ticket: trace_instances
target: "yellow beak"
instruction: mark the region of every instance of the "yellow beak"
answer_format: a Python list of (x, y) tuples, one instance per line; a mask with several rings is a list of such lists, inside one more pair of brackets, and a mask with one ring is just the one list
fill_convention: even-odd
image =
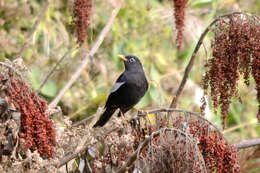
[(127, 61), (127, 58), (123, 55), (118, 55), (119, 58), (124, 61)]

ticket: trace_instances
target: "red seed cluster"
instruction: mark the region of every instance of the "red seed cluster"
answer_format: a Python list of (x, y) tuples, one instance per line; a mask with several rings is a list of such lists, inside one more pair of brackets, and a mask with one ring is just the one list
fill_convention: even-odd
[(176, 28), (177, 32), (177, 36), (176, 41), (178, 50), (180, 50), (182, 45), (183, 35), (184, 21), (185, 15), (185, 11), (186, 5), (188, 1), (186, 0), (173, 0), (175, 21)]
[[(257, 99), (259, 104), (258, 107), (258, 112), (257, 116), (259, 123), (260, 121), (260, 43), (258, 45), (258, 51), (255, 51), (255, 56), (252, 63), (252, 72), (254, 79), (256, 83)], [(260, 33), (260, 27), (258, 27), (258, 35), (260, 35), (259, 33)], [(258, 38), (258, 42), (260, 42), (260, 38), (259, 38), (260, 36)]]
[(189, 126), (190, 128), (190, 133), (197, 137), (199, 141), (198, 146), (203, 156), (206, 165), (207, 171), (207, 172), (212, 173), (210, 172), (223, 173), (236, 173), (240, 172), (240, 168), (237, 159), (237, 151), (233, 146), (229, 144), (224, 140), (223, 136), (219, 134), (219, 132), (210, 129), (209, 125), (200, 123), (200, 122), (196, 120), (197, 121), (190, 122)]
[(74, 1), (73, 12), (73, 29), (75, 29), (77, 33), (77, 37), (78, 41), (79, 44), (83, 44), (85, 42), (87, 33), (87, 30), (90, 24), (90, 20), (92, 5), (92, 1), (90, 0), (76, 0)]
[[(220, 107), (223, 121), (223, 127), (225, 127), (225, 122), (226, 118), (229, 113), (229, 106), (231, 102), (231, 98), (238, 95), (237, 81), (241, 75), (243, 76), (245, 85), (249, 85), (249, 78), (250, 74), (253, 76), (256, 83), (257, 97), (259, 104), (260, 102), (260, 59), (260, 25), (253, 19), (248, 16), (241, 17), (239, 14), (230, 18), (229, 21), (223, 19), (217, 23), (215, 29), (213, 30), (215, 35), (214, 39), (212, 42), (212, 58), (208, 60), (205, 66), (206, 68), (206, 73), (203, 79), (203, 87), (206, 92), (210, 86), (210, 95), (213, 101), (213, 105), (215, 108)], [(258, 118), (260, 121), (259, 111), (258, 113)]]
[(31, 92), (27, 84), (19, 79), (15, 78), (12, 74), (9, 74), (9, 82), (7, 90), (7, 95), (9, 100), (9, 104), (12, 104), (15, 108), (21, 112), (21, 128), (20, 137), (24, 138), (26, 142), (26, 147), (33, 151), (37, 150), (43, 158), (49, 158), (53, 157), (54, 153), (54, 148), (56, 140), (55, 137), (55, 133), (54, 124), (52, 120), (48, 116), (46, 113), (47, 107), (47, 102), (43, 99), (38, 96), (35, 92)]

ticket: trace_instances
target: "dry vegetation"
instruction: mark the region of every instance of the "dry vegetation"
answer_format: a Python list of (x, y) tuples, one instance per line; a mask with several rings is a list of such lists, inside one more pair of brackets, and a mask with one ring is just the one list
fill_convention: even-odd
[[(204, 114), (207, 102), (211, 100), (216, 111), (219, 106), (221, 110), (223, 128), (230, 112), (229, 111), (233, 96), (239, 97), (238, 79), (242, 75), (246, 85), (249, 86), (251, 75), (254, 80), (257, 95), (254, 99), (258, 101), (258, 112), (257, 117), (260, 121), (259, 108), (259, 82), (260, 34), (259, 29), (260, 23), (257, 16), (240, 12), (235, 12), (215, 18), (201, 35), (185, 71), (177, 91), (171, 101), (171, 108), (160, 108), (144, 112), (139, 112), (132, 118), (127, 117), (128, 121), (114, 116), (104, 128), (92, 128), (102, 110), (94, 109), (96, 113), (80, 121), (73, 122), (69, 117), (64, 115), (65, 110), (61, 111), (57, 105), (65, 93), (81, 74), (88, 79), (96, 66), (89, 69), (88, 74), (82, 72), (89, 64), (93, 63), (93, 56), (98, 53), (99, 48), (119, 15), (123, 16), (128, 5), (126, 1), (109, 1), (114, 8), (99, 34), (95, 36), (96, 40), (91, 43), (92, 47), (87, 52), (88, 36), (91, 16), (98, 17), (93, 15), (93, 1), (87, 0), (70, 1), (73, 11), (71, 23), (67, 25), (76, 32), (76, 47), (68, 50), (64, 57), (75, 49), (85, 57), (70, 78), (58, 94), (53, 96), (49, 105), (41, 95), (41, 87), (34, 93), (28, 76), (30, 72), (21, 59), (17, 58), (12, 61), (6, 60), (0, 63), (0, 172), (82, 172), (140, 172), (144, 173), (173, 172), (179, 173), (186, 172), (199, 172), (234, 173), (259, 170), (259, 162), (260, 154), (259, 150), (260, 138), (232, 145), (231, 142), (215, 124), (205, 118)], [(202, 88), (209, 97), (203, 96), (202, 114), (182, 109), (175, 108), (181, 97), (182, 92), (194, 64), (194, 60), (206, 36), (211, 30), (215, 34), (211, 39), (212, 57), (207, 60), (205, 66), (206, 72), (203, 79)], [(174, 4), (176, 29), (178, 30), (177, 47), (179, 54), (182, 43), (185, 11), (188, 0), (175, 0)], [(51, 2), (46, 1), (27, 38), (16, 57), (22, 57), (29, 43), (44, 17), (50, 7)], [(159, 93), (151, 92), (157, 89), (152, 85), (149, 94), (152, 100)], [(98, 66), (103, 73), (107, 73), (102, 64)], [(59, 65), (55, 65), (51, 73), (57, 69)], [(154, 68), (151, 73), (158, 75)], [(89, 81), (90, 85), (96, 85)], [(57, 64), (61, 63), (62, 59)]]

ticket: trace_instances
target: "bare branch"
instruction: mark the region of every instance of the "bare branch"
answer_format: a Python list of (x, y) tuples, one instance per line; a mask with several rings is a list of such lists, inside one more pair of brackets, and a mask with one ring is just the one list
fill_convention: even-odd
[(238, 150), (247, 148), (257, 146), (255, 145), (260, 145), (260, 138), (256, 138), (258, 139), (254, 139), (242, 141), (238, 143), (234, 144), (234, 145)]
[(76, 80), (80, 75), (82, 71), (87, 66), (90, 61), (91, 57), (93, 57), (102, 43), (107, 34), (111, 27), (115, 18), (117, 15), (121, 7), (121, 1), (118, 1), (118, 3), (116, 7), (112, 12), (110, 17), (107, 23), (99, 35), (96, 42), (95, 42), (88, 55), (83, 59), (82, 63), (79, 67), (74, 73), (70, 79), (63, 88), (58, 94), (54, 100), (50, 103), (49, 107), (55, 107), (58, 103), (62, 97), (65, 93), (71, 86)]
[(55, 71), (57, 68), (61, 63), (67, 56), (68, 54), (72, 52), (72, 51), (77, 49), (78, 48), (75, 48), (68, 50), (58, 61), (57, 63), (47, 75), (43, 81), (40, 86), (37, 90), (36, 92), (39, 93), (50, 77)]
[(148, 114), (153, 114), (161, 112), (178, 112), (187, 113), (193, 115), (202, 120), (205, 121), (213, 127), (221, 134), (222, 134), (222, 133), (218, 127), (214, 124), (212, 123), (208, 120), (201, 116), (200, 113), (189, 111), (177, 108), (161, 108), (157, 109), (151, 110), (146, 113), (139, 113), (136, 115), (135, 115), (133, 119), (139, 119), (139, 117), (143, 117), (147, 115)]
[(28, 33), (27, 38), (27, 39), (22, 47), (17, 54), (16, 58), (17, 58), (21, 57), (25, 49), (28, 47), (29, 43), (31, 40), (34, 34), (35, 33), (40, 22), (44, 17), (47, 11), (50, 1), (51, 0), (47, 0), (43, 6), (43, 8), (41, 12), (40, 13), (40, 14), (36, 20), (36, 21), (33, 26), (32, 30)]
[(242, 12), (233, 12), (231, 13), (230, 13), (220, 16), (211, 22), (207, 28), (204, 31), (201, 35), (192, 54), (191, 58), (187, 66), (186, 66), (183, 78), (178, 88), (176, 93), (173, 97), (172, 101), (170, 105), (170, 107), (175, 108), (177, 106), (177, 102), (179, 97), (182, 92), (185, 85), (190, 72), (193, 66), (195, 58), (200, 47), (206, 35), (211, 29), (214, 24), (223, 18), (228, 17), (230, 17), (235, 14), (245, 14)]
[(59, 168), (61, 167), (71, 160), (77, 157), (79, 154), (84, 152), (89, 148), (90, 144), (85, 144), (83, 147), (69, 155), (62, 158), (59, 162), (54, 164), (55, 167)]
[(85, 124), (92, 120), (97, 114), (96, 112), (95, 114), (94, 114), (83, 119), (72, 124), (72, 127), (76, 127), (80, 125)]

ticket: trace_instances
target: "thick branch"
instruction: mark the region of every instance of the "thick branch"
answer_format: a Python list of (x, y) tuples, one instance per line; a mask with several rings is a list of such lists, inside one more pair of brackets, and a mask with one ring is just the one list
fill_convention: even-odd
[(17, 58), (21, 57), (25, 49), (28, 47), (29, 43), (31, 40), (34, 34), (35, 33), (40, 22), (44, 17), (47, 11), (50, 1), (51, 0), (47, 0), (43, 6), (43, 8), (41, 12), (40, 13), (40, 14), (36, 20), (36, 21), (33, 26), (32, 30), (28, 33), (27, 38), (27, 39), (22, 47), (17, 54), (16, 58), (17, 56)]
[(190, 60), (187, 66), (186, 66), (183, 78), (178, 88), (176, 93), (173, 97), (172, 101), (170, 105), (170, 107), (175, 108), (177, 106), (177, 102), (179, 97), (182, 92), (185, 85), (190, 72), (193, 66), (195, 58), (200, 47), (201, 46), (206, 35), (211, 29), (214, 24), (219, 21), (223, 18), (228, 17), (230, 17), (235, 14), (243, 14), (243, 12), (234, 12), (230, 13), (220, 16), (211, 22), (210, 24), (204, 31), (201, 35), (197, 44), (193, 52)]
[(239, 142), (239, 143), (234, 144), (234, 145), (238, 150), (243, 149), (250, 147), (257, 146), (255, 145), (260, 145), (260, 138), (256, 139), (253, 139)]
[(118, 1), (118, 3), (116, 7), (112, 12), (108, 22), (107, 23), (99, 35), (96, 42), (95, 43), (89, 52), (89, 54), (83, 59), (82, 63), (79, 67), (74, 73), (70, 79), (63, 88), (58, 94), (54, 100), (50, 103), (49, 107), (55, 107), (58, 103), (62, 97), (65, 93), (71, 86), (76, 80), (80, 75), (82, 71), (86, 67), (90, 60), (94, 55), (95, 54), (102, 43), (107, 34), (111, 27), (114, 21), (114, 20), (118, 13), (121, 7), (121, 1)]

